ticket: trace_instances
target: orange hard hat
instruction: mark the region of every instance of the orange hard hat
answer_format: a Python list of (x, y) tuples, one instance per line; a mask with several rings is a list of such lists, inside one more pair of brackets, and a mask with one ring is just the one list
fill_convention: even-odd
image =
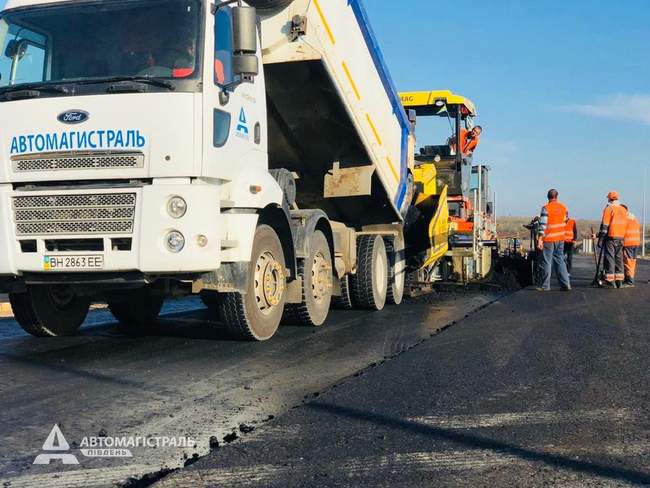
[(619, 200), (619, 195), (617, 191), (610, 191), (607, 196), (608, 200)]

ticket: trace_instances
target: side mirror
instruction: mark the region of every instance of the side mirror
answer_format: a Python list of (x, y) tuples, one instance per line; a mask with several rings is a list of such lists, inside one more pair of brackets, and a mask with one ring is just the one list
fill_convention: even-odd
[(8, 42), (5, 51), (4, 55), (11, 59), (17, 58), (19, 60), (23, 58), (28, 48), (28, 42), (24, 39), (19, 40), (12, 40)]
[(232, 8), (233, 28), (233, 75), (245, 78), (251, 78), (259, 75), (259, 61), (257, 57), (257, 18), (256, 9), (252, 7), (237, 6)]

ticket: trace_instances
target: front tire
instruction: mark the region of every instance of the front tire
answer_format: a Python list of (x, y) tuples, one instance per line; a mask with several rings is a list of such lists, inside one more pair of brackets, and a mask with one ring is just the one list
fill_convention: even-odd
[(352, 293), (355, 305), (359, 308), (377, 311), (382, 310), (386, 304), (388, 281), (388, 262), (384, 240), (380, 235), (363, 235), (357, 241), (357, 273), (351, 277)]
[(321, 231), (315, 231), (310, 240), (310, 251), (308, 256), (298, 264), (298, 274), (302, 279), (302, 304), (287, 304), (285, 311), (284, 322), (290, 324), (312, 326), (319, 326), (323, 324), (327, 317), (332, 299), (332, 281), (333, 277), (331, 253), (327, 239)]
[(28, 287), (27, 293), (11, 293), (9, 297), (16, 321), (29, 334), (39, 337), (49, 337), (74, 336), (86, 318), (90, 305), (90, 298), (81, 296), (75, 293), (73, 289), (65, 285), (39, 285)]
[(269, 225), (261, 225), (256, 228), (249, 268), (247, 294), (237, 292), (225, 293), (219, 295), (219, 314), (230, 334), (240, 339), (255, 341), (264, 341), (270, 339), (278, 329), (282, 316), (286, 300), (286, 268), (284, 255), (281, 243), (275, 231)]

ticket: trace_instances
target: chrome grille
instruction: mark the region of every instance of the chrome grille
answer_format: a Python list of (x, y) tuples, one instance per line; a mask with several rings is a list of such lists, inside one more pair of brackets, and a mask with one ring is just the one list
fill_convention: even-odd
[(20, 196), (13, 198), (13, 209), (17, 235), (88, 234), (129, 234), (133, 232), (133, 228), (135, 216), (136, 193), (117, 193), (115, 194), (91, 194)]
[(15, 217), (17, 222), (43, 221), (80, 220), (99, 220), (132, 219), (134, 214), (134, 207), (114, 207), (112, 208), (90, 208), (60, 209), (35, 210), (31, 209), (23, 210), (16, 210)]
[(15, 156), (11, 158), (14, 172), (29, 172), (63, 170), (86, 169), (117, 168), (142, 168), (144, 164), (144, 156), (142, 153), (120, 152), (67, 152), (65, 153), (45, 153), (41, 155)]
[(131, 206), (135, 205), (135, 193), (122, 193), (118, 194), (92, 194), (70, 195), (28, 196), (14, 197), (14, 208), (36, 208), (69, 207), (98, 207)]

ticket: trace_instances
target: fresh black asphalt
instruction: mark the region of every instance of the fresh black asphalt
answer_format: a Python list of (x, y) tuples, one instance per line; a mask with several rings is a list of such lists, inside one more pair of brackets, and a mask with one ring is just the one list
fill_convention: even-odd
[(572, 293), (523, 290), (497, 302), (401, 355), (346, 379), (234, 443), (219, 448), (197, 462), (158, 481), (161, 487), (202, 486), (418, 486), (520, 487), (525, 486), (650, 486), (650, 284), (650, 266), (640, 263), (640, 283), (635, 289), (607, 290), (590, 288), (594, 263), (579, 258), (574, 272)]
[[(318, 328), (283, 326), (272, 340), (262, 344), (231, 341), (197, 299), (169, 300), (162, 317), (139, 332), (127, 335), (120, 332), (108, 310), (92, 311), (78, 337), (34, 338), (22, 332), (12, 318), (0, 321), (0, 486), (15, 488), (41, 486), (53, 487), (106, 487), (124, 480), (179, 467), (210, 452), (210, 447), (260, 426), (271, 417), (280, 415), (313, 395), (373, 364), (395, 356), (438, 333), (440, 329), (498, 298), (494, 292), (442, 293), (422, 296), (378, 313), (333, 310), (326, 324)], [(102, 434), (110, 438), (130, 436), (188, 436), (197, 442), (196, 448), (170, 447), (135, 447), (130, 457), (89, 457), (82, 452), (83, 438)], [(43, 452), (44, 441), (55, 423), (59, 426), (79, 464), (63, 465), (59, 462), (34, 466), (35, 457)]]

